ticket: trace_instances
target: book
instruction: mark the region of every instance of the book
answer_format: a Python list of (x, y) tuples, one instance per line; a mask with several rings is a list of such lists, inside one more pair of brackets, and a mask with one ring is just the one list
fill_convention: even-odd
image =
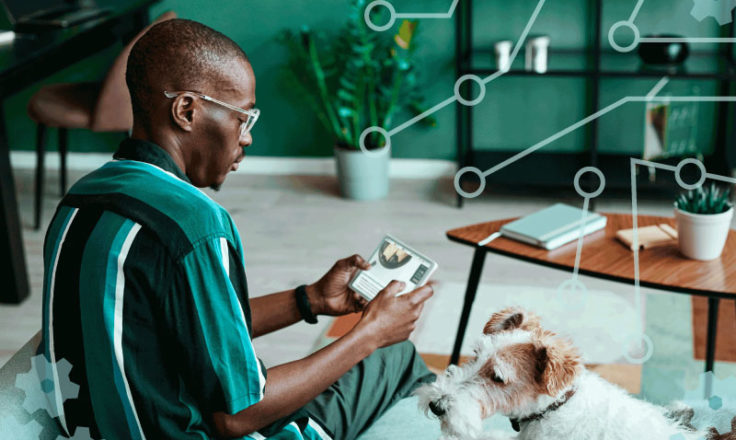
[[(638, 241), (639, 249), (646, 249), (671, 244), (676, 242), (678, 238), (677, 231), (667, 224), (656, 225), (638, 228)], [(616, 234), (616, 238), (632, 250), (635, 250), (633, 242), (634, 234), (634, 229), (619, 230)]]
[(526, 216), (503, 226), (499, 231), (503, 236), (550, 250), (554, 249), (578, 238), (604, 228), (607, 222), (607, 217), (588, 211), (583, 219), (583, 210), (567, 205), (559, 203), (545, 209)]
[(406, 283), (405, 289), (397, 294), (401, 295), (407, 293), (425, 284), (436, 269), (438, 264), (392, 236), (387, 234), (379, 244), (369, 259), (371, 267), (368, 271), (359, 271), (350, 282), (349, 287), (370, 301), (393, 280), (402, 281)]

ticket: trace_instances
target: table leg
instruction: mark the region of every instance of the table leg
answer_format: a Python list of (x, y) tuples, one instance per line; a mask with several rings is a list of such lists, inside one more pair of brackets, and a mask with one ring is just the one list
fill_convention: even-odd
[(29, 288), (21, 231), (12, 170), (10, 162), (10, 152), (6, 132), (4, 113), (4, 103), (0, 102), (0, 261), (6, 261), (0, 265), (0, 279), (4, 285), (0, 290), (0, 303), (20, 303), (29, 295)]
[(450, 361), (450, 364), (457, 364), (459, 360), (461, 348), (473, 303), (475, 298), (481, 275), (484, 264), (485, 257), (487, 252), (485, 247), (477, 247), (475, 251), (465, 295), (463, 307), (457, 332), (454, 346)]
[(707, 334), (706, 357), (706, 363), (705, 372), (712, 372), (714, 368), (714, 364), (717, 332), (718, 313), (720, 300), (719, 298), (709, 297), (708, 300), (708, 315)]

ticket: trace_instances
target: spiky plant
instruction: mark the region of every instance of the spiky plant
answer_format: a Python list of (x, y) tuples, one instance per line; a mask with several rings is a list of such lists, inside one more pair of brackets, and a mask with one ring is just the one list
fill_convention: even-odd
[[(315, 111), (318, 118), (325, 127), (334, 134), (337, 144), (342, 147), (358, 149), (360, 136), (365, 128), (377, 126), (390, 131), (397, 113), (404, 109), (416, 116), (426, 110), (414, 66), (414, 57), (417, 21), (403, 20), (396, 35), (375, 32), (368, 27), (363, 18), (367, 0), (350, 0), (350, 11), (346, 25), (336, 35), (325, 35), (304, 27), (297, 34), (286, 29), (279, 40), (288, 48), (287, 80), (296, 87)], [(377, 148), (385, 145), (385, 140), (377, 133), (373, 133), (366, 142), (368, 148)], [(421, 124), (436, 126), (436, 119), (430, 117), (422, 119)]]
[(707, 187), (700, 186), (696, 189), (680, 194), (676, 201), (676, 207), (682, 211), (697, 214), (719, 214), (727, 211), (733, 206), (730, 200), (731, 190), (718, 187), (714, 183)]

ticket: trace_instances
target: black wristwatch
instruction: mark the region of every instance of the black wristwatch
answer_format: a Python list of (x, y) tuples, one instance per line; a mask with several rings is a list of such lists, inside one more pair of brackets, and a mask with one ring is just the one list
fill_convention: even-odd
[(306, 290), (306, 285), (299, 285), (295, 290), (295, 295), (297, 308), (302, 317), (307, 323), (311, 324), (315, 324), (318, 322), (317, 318), (312, 311), (311, 305), (308, 298)]

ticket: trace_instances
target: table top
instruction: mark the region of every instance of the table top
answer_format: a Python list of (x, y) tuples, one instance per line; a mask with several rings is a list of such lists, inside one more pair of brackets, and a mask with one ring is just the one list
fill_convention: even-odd
[(125, 29), (119, 18), (143, 11), (158, 0), (129, 0), (122, 2), (115, 0), (97, 0), (96, 6), (112, 11), (108, 14), (68, 28), (57, 29), (35, 34), (17, 34), (13, 43), (0, 45), (0, 97), (5, 97), (40, 79), (50, 71), (54, 71), (71, 64), (118, 41), (121, 34), (134, 33), (140, 29)]
[[(712, 261), (700, 261), (688, 259), (680, 254), (677, 243), (639, 251), (640, 286), (699, 295), (713, 296), (736, 299), (736, 231), (730, 230), (726, 245), (720, 258)], [(600, 278), (634, 284), (634, 253), (615, 238), (616, 231), (633, 227), (631, 214), (600, 213), (608, 218), (606, 228), (584, 237), (579, 273)], [(487, 251), (546, 266), (570, 271), (574, 269), (577, 246), (577, 240), (550, 251), (504, 237), (500, 237), (484, 246)], [(450, 240), (475, 247), (481, 241), (516, 218), (512, 218), (467, 226), (451, 230), (446, 233)], [(665, 223), (675, 226), (675, 218), (651, 216), (638, 216), (638, 227)]]

